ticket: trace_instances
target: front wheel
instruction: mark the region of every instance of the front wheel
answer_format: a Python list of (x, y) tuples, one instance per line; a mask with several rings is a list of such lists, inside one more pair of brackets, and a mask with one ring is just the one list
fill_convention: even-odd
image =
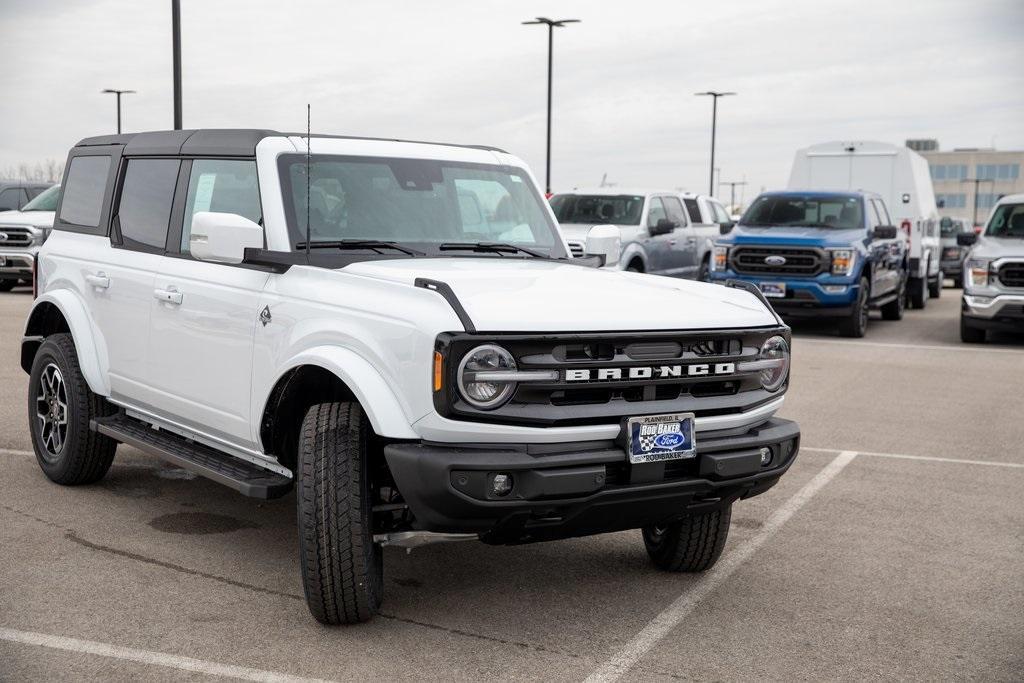
[(986, 331), (969, 325), (963, 316), (961, 316), (960, 323), (960, 334), (962, 343), (984, 343), (986, 340)]
[(381, 546), (373, 541), (372, 516), (372, 492), (368, 454), (370, 430), (361, 407), (355, 402), (335, 402), (315, 405), (309, 409), (302, 423), (298, 446), (297, 499), (300, 562), (304, 590), (309, 610), (319, 622), (331, 625), (356, 623), (370, 620), (378, 611), (382, 600), (383, 580), (383, 558)]
[(940, 298), (943, 286), (944, 276), (942, 272), (940, 271), (934, 283), (929, 283), (929, 294), (930, 298), (938, 299)]
[(680, 521), (663, 526), (645, 527), (642, 531), (646, 550), (653, 563), (662, 570), (674, 572), (702, 572), (712, 567), (721, 555), (728, 535), (731, 518), (731, 504), (721, 509), (701, 514), (688, 515)]
[(914, 309), (924, 309), (926, 304), (928, 295), (928, 285), (927, 278), (922, 277), (920, 278), (912, 277), (909, 281), (909, 289), (908, 294), (910, 307)]
[(697, 280), (703, 282), (710, 282), (709, 267), (709, 259), (704, 259), (701, 263), (698, 271)]
[(844, 336), (858, 338), (865, 336), (868, 324), (869, 314), (869, 282), (867, 278), (862, 277), (859, 284), (857, 299), (849, 316), (841, 320), (839, 324), (839, 332)]

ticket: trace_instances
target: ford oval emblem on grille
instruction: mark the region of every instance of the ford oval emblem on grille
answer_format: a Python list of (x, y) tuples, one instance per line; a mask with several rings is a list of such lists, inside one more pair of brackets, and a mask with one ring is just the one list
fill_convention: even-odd
[(787, 260), (785, 257), (777, 255), (769, 255), (764, 258), (764, 263), (768, 265), (777, 266), (781, 266), (786, 264)]

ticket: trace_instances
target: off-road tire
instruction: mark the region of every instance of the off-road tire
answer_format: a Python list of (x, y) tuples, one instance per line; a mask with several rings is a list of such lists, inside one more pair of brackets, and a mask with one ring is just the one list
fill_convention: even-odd
[(0, 292), (7, 292), (12, 291), (14, 287), (18, 285), (18, 280), (9, 279), (0, 280)]
[(908, 292), (910, 308), (917, 309), (921, 309), (925, 308), (928, 296), (928, 284), (926, 278), (921, 278), (911, 277), (908, 282), (909, 290)]
[(929, 297), (935, 299), (939, 299), (941, 296), (943, 286), (944, 276), (942, 272), (940, 271), (935, 281), (929, 283), (928, 287), (929, 291)]
[[(61, 485), (79, 485), (95, 483), (104, 477), (111, 465), (117, 446), (117, 442), (90, 429), (90, 420), (113, 413), (115, 409), (103, 398), (90, 390), (81, 370), (72, 336), (66, 333), (50, 335), (37, 350), (30, 373), (28, 397), (28, 413), (33, 448), (40, 467), (49, 479)], [(66, 409), (66, 435), (56, 453), (51, 453), (43, 439), (43, 428), (38, 414), (39, 402), (42, 394), (41, 379), (44, 371), (51, 366), (56, 366), (62, 380)]]
[(960, 323), (960, 335), (962, 343), (984, 343), (986, 340), (986, 330), (971, 326), (966, 322), (963, 316), (961, 316)]
[(354, 402), (334, 402), (314, 405), (306, 413), (299, 436), (297, 468), (297, 501), (300, 565), (306, 601), (310, 611), (319, 622), (330, 625), (359, 623), (371, 619), (380, 608), (383, 585), (383, 562), (381, 546), (373, 541), (371, 488), (369, 480), (368, 445), (370, 430), (361, 407)]
[(904, 316), (906, 300), (906, 278), (901, 280), (896, 299), (880, 307), (881, 314), (884, 320), (893, 321), (901, 320)]
[(668, 525), (664, 528), (646, 527), (642, 530), (645, 547), (653, 563), (662, 570), (676, 572), (702, 572), (712, 567), (720, 556), (727, 540), (731, 517), (731, 504), (725, 508), (702, 514), (689, 515), (682, 520)]
[(861, 338), (865, 336), (868, 324), (869, 312), (869, 282), (867, 277), (861, 277), (859, 285), (857, 299), (849, 316), (840, 320), (838, 327), (840, 334), (845, 337)]

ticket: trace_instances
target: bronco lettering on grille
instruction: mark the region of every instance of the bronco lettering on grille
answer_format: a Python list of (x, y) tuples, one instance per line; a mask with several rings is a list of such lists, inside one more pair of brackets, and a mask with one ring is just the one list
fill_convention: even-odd
[(625, 381), (691, 377), (728, 375), (735, 373), (735, 363), (729, 362), (724, 363), (679, 365), (646, 366), (623, 368), (591, 368), (568, 369), (564, 371), (564, 382), (599, 381)]

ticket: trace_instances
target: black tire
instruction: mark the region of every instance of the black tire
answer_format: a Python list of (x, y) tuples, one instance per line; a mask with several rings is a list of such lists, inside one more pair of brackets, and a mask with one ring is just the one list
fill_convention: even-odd
[(724, 508), (706, 513), (687, 516), (682, 520), (660, 528), (655, 526), (646, 527), (642, 530), (645, 547), (653, 563), (662, 570), (676, 572), (702, 572), (712, 567), (721, 555), (728, 536), (731, 517), (731, 504)]
[(859, 284), (858, 297), (849, 316), (840, 320), (838, 327), (841, 336), (860, 338), (865, 336), (868, 324), (869, 312), (869, 282), (867, 277), (862, 277)]
[(0, 280), (0, 292), (8, 292), (14, 289), (15, 286), (17, 286), (18, 282), (17, 280), (9, 279)]
[(935, 281), (929, 283), (928, 289), (929, 289), (929, 298), (939, 299), (941, 296), (943, 286), (944, 274), (940, 271)]
[(960, 321), (960, 335), (962, 343), (984, 343), (986, 340), (986, 330), (970, 326), (962, 315)]
[(963, 283), (962, 276), (956, 276), (952, 278), (953, 283), (953, 287), (957, 289), (962, 289)]
[(901, 281), (896, 299), (884, 305), (880, 309), (884, 320), (894, 321), (901, 320), (904, 316), (906, 300), (906, 281), (904, 277)]
[(82, 374), (72, 336), (66, 333), (49, 336), (38, 348), (31, 368), (28, 396), (28, 411), (33, 448), (38, 462), (45, 475), (56, 483), (64, 485), (79, 485), (93, 483), (102, 479), (110, 467), (116, 451), (117, 442), (90, 429), (90, 421), (95, 418), (111, 414), (114, 410), (107, 401), (90, 390)]
[(908, 295), (910, 307), (914, 309), (924, 309), (926, 304), (928, 293), (928, 286), (926, 278), (920, 278), (910, 277), (908, 284)]
[(701, 263), (698, 272), (697, 276), (697, 280), (703, 282), (710, 282), (709, 269), (709, 259), (705, 258)]
[(369, 480), (368, 445), (370, 432), (365, 415), (357, 403), (337, 402), (314, 405), (309, 409), (302, 423), (298, 446), (297, 495), (300, 565), (308, 609), (319, 622), (330, 625), (359, 623), (371, 619), (378, 611), (382, 600), (383, 580), (383, 556), (381, 546), (373, 541), (371, 488)]
[(642, 262), (635, 260), (630, 262), (626, 270), (629, 272), (634, 272), (641, 273), (645, 272), (642, 263)]

